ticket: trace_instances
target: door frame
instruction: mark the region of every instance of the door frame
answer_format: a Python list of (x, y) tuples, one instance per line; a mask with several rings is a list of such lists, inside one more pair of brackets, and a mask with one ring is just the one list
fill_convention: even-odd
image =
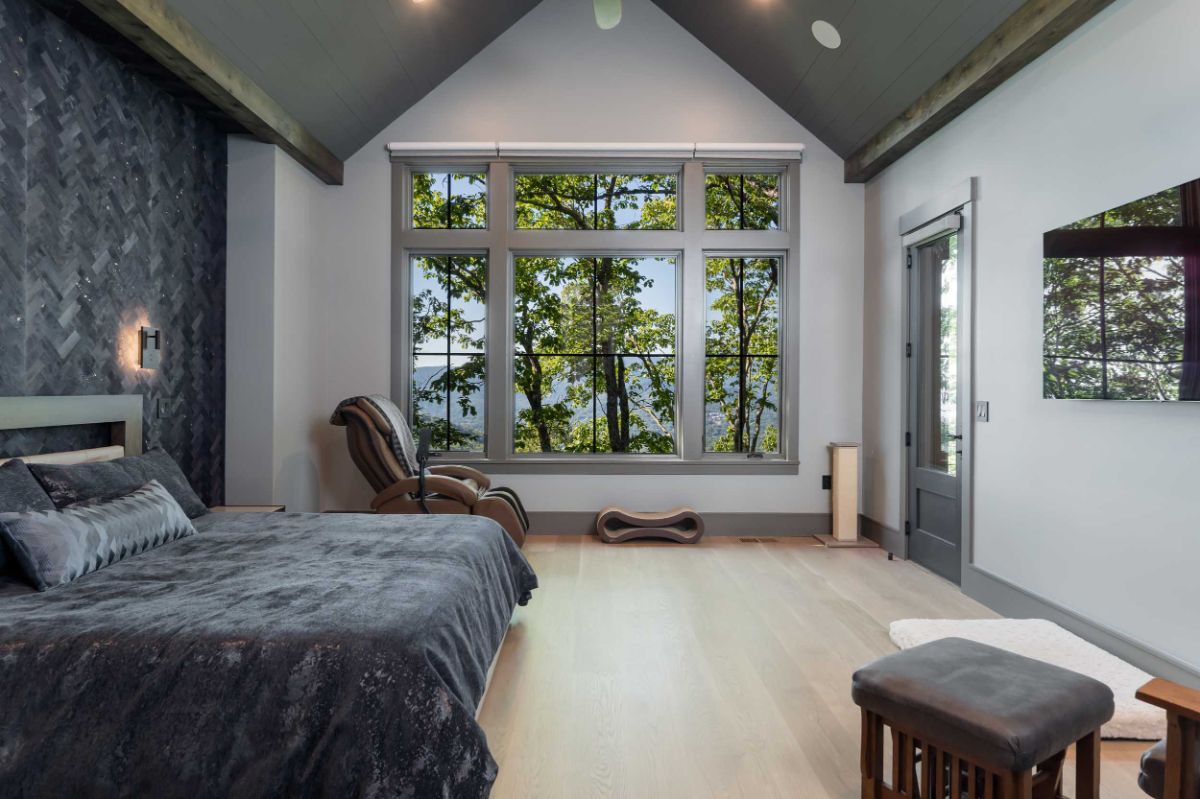
[(960, 587), (974, 561), (973, 498), (974, 490), (974, 346), (975, 342), (974, 319), (975, 293), (974, 268), (974, 226), (977, 179), (971, 178), (901, 216), (899, 223), (900, 249), (899, 266), (903, 279), (901, 323), (904, 331), (899, 338), (898, 354), (902, 377), (900, 420), (900, 475), (899, 508), (901, 552), (894, 553), (909, 559), (909, 510), (911, 491), (909, 475), (916, 447), (906, 444), (906, 438), (914, 429), (913, 385), (911, 363), (908, 355), (912, 326), (912, 295), (915, 270), (909, 269), (908, 258), (910, 248), (940, 235), (937, 229), (921, 231), (953, 213), (961, 216), (959, 235), (958, 400), (960, 411), (961, 455), (959, 462), (961, 492)]

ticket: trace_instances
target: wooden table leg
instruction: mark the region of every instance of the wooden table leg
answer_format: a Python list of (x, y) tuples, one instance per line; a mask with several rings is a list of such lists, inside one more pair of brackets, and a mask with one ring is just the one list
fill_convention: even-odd
[(1076, 784), (1075, 799), (1100, 799), (1100, 758), (1101, 741), (1100, 730), (1096, 730), (1086, 736), (1077, 743), (1076, 760)]

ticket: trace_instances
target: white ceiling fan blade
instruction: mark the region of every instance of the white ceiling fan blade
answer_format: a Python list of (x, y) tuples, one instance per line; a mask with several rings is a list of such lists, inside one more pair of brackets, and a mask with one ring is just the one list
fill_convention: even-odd
[(604, 30), (608, 30), (617, 26), (621, 19), (622, 11), (622, 5), (621, 0), (594, 0), (594, 5), (596, 20), (599, 27)]

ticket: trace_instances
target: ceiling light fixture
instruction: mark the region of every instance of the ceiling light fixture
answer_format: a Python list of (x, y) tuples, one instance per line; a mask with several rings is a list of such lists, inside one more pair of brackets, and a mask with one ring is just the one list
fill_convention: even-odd
[(814, 38), (823, 46), (829, 49), (837, 49), (841, 44), (841, 36), (837, 29), (829, 22), (822, 20), (817, 20), (812, 24), (811, 29)]
[(597, 25), (603, 30), (609, 30), (616, 27), (621, 20), (622, 12), (622, 4), (621, 0), (594, 0), (594, 8)]

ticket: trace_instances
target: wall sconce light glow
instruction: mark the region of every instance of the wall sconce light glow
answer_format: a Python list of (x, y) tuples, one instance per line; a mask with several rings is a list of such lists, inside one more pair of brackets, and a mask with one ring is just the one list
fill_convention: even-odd
[(597, 25), (603, 30), (609, 30), (617, 26), (621, 20), (622, 14), (622, 4), (621, 0), (594, 0), (594, 8)]
[(139, 367), (143, 369), (157, 369), (161, 364), (161, 331), (157, 328), (146, 326), (142, 326), (139, 333), (140, 349)]
[(839, 31), (829, 22), (822, 20), (816, 20), (811, 27), (812, 33), (815, 39), (823, 46), (829, 49), (837, 49), (841, 44), (841, 37)]

